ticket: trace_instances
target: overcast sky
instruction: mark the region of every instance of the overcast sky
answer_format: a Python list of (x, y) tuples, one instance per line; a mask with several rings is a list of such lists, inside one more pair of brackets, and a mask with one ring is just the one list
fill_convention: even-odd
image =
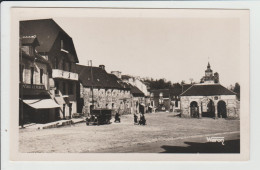
[(151, 77), (155, 79), (164, 78), (174, 83), (184, 81), (189, 84), (191, 78), (198, 82), (205, 73), (206, 66), (209, 61), (214, 72), (218, 72), (220, 76), (220, 83), (226, 86), (239, 82), (239, 33), (239, 20), (235, 18), (175, 18), (115, 18), (69, 18), (53, 18), (73, 39), (80, 64), (87, 64), (87, 60), (92, 60), (94, 66), (104, 64), (108, 72), (113, 71), (120, 71), (124, 74), (134, 75), (144, 77)]

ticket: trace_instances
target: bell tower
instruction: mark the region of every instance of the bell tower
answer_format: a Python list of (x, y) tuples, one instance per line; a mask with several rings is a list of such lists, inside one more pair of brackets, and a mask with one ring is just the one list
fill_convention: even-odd
[(205, 71), (205, 75), (206, 77), (210, 77), (213, 76), (213, 71), (211, 69), (210, 63), (208, 61), (208, 65), (206, 70)]

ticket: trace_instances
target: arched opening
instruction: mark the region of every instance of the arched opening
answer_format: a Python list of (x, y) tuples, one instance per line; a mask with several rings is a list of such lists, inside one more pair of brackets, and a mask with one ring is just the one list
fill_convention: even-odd
[(199, 117), (198, 103), (195, 101), (194, 101), (190, 103), (190, 113), (191, 117), (195, 118)]
[(226, 118), (227, 117), (226, 104), (225, 102), (221, 100), (222, 101), (219, 101), (217, 106), (218, 112), (218, 117), (221, 118)]
[(214, 102), (210, 99), (209, 99), (206, 105), (206, 110), (202, 109), (205, 111), (203, 112), (202, 113), (202, 117), (215, 117), (215, 107)]

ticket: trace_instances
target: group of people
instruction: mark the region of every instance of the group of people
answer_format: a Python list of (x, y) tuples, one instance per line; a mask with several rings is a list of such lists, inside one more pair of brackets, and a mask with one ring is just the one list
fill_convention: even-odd
[[(140, 118), (138, 122), (138, 116), (135, 112), (134, 117), (134, 124), (137, 125), (146, 125), (146, 119), (145, 118), (144, 113), (140, 113)], [(120, 117), (119, 112), (116, 112), (115, 117), (115, 121), (113, 122), (119, 122), (120, 124), (121, 120)]]
[(138, 118), (137, 114), (134, 114), (134, 124), (139, 125), (146, 125), (146, 121), (145, 117), (143, 113), (140, 113), (140, 118), (138, 122)]

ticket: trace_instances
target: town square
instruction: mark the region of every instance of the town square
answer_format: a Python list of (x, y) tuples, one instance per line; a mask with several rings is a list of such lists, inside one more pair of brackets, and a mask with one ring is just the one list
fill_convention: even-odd
[[(40, 18), (42, 19), (19, 20), (19, 151), (23, 153), (116, 153), (120, 152), (129, 153), (240, 153), (240, 99), (239, 61), (236, 57), (239, 44), (236, 37), (239, 32), (235, 26), (240, 23), (232, 19), (222, 20), (171, 20), (167, 19), (154, 21), (144, 18), (126, 20), (115, 18), (94, 20), (90, 18)], [(202, 24), (209, 29), (206, 35), (202, 34), (200, 29), (191, 29), (191, 25), (200, 28)], [(111, 29), (110, 33), (101, 28), (104, 26)], [(202, 40), (200, 44), (196, 42), (197, 38)], [(234, 43), (226, 43), (226, 39), (227, 39)], [(153, 26), (160, 23), (157, 29)], [(201, 36), (209, 37), (204, 40)]]

